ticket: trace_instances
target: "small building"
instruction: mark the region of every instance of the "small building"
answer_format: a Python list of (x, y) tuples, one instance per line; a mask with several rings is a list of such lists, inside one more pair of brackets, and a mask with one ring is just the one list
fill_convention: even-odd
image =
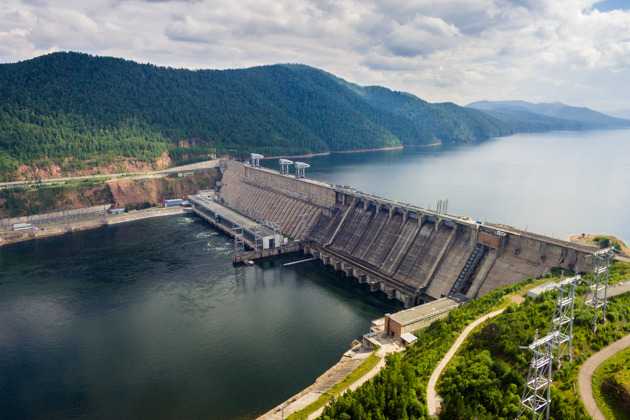
[(172, 207), (182, 206), (184, 201), (183, 199), (170, 199), (166, 200), (163, 200), (163, 204), (165, 208)]
[(401, 341), (404, 334), (419, 330), (427, 326), (435, 320), (446, 317), (451, 310), (456, 308), (469, 301), (469, 298), (458, 293), (447, 297), (392, 314), (386, 314), (384, 319), (385, 333)]
[(126, 210), (123, 208), (111, 208), (107, 211), (111, 214), (120, 214), (124, 212)]
[(409, 332), (408, 332), (401, 335), (401, 340), (404, 346), (407, 346), (415, 342), (418, 338), (413, 334)]
[(527, 294), (527, 297), (535, 298), (547, 291), (555, 289), (558, 287), (558, 284), (551, 281), (548, 281), (544, 283), (529, 290)]
[(31, 223), (17, 223), (12, 225), (12, 229), (15, 230), (21, 230), (33, 228)]

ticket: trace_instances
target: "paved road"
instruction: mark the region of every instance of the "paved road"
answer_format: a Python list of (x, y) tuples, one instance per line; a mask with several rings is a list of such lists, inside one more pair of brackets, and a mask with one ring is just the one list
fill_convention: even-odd
[(582, 365), (578, 374), (578, 385), (580, 396), (586, 409), (587, 413), (591, 415), (593, 419), (598, 420), (606, 420), (606, 419), (596, 403), (593, 394), (592, 385), (593, 375), (596, 369), (605, 361), (619, 352), (630, 346), (630, 334), (620, 339), (587, 359)]
[(103, 178), (112, 179), (122, 178), (129, 179), (139, 179), (165, 177), (168, 173), (178, 172), (182, 172), (198, 170), (202, 169), (215, 168), (219, 166), (219, 159), (212, 160), (156, 171), (118, 173), (108, 174), (98, 174), (82, 176), (54, 178), (38, 180), (15, 181), (9, 182), (0, 182), (0, 189), (7, 188), (25, 186), (33, 186), (39, 184), (62, 184), (68, 181), (74, 181), (78, 180)]
[[(439, 377), (458, 349), (473, 329), (480, 324), (488, 319), (500, 314), (504, 310), (500, 310), (491, 313), (471, 323), (460, 335), (454, 344), (437, 366), (430, 378), (427, 387), (427, 405), (430, 416), (437, 416), (437, 409), (441, 403), (441, 399), (435, 390), (435, 386)], [(623, 282), (609, 286), (607, 294), (610, 297), (630, 291), (630, 280), (624, 280)], [(592, 373), (601, 362), (607, 359), (602, 359), (595, 367), (591, 373), (591, 379), (588, 383), (591, 399), (594, 401), (590, 387), (592, 380)], [(520, 304), (524, 299), (520, 297), (513, 297), (513, 302)], [(630, 336), (626, 337), (630, 340)]]
[(437, 409), (442, 400), (437, 393), (435, 387), (438, 379), (442, 372), (461, 345), (474, 328), (485, 321), (502, 313), (506, 309), (502, 309), (486, 315), (474, 321), (466, 327), (457, 339), (453, 346), (449, 350), (433, 372), (429, 380), (427, 387), (427, 406), (430, 416), (434, 417), (437, 416)]
[(612, 297), (630, 291), (630, 279), (626, 279), (618, 283), (611, 285), (608, 286), (607, 293), (607, 297)]

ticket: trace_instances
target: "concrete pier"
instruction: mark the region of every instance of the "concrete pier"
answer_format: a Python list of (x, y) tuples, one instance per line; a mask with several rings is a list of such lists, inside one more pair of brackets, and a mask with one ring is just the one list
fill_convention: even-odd
[(213, 225), (231, 236), (240, 235), (241, 239), (249, 248), (265, 250), (283, 245), (283, 237), (277, 232), (273, 231), (267, 227), (215, 202), (212, 198), (200, 195), (194, 195), (188, 197), (189, 202), (193, 205), (193, 211), (198, 215)]
[(240, 263), (246, 260), (256, 260), (270, 257), (275, 256), (288, 254), (300, 252), (302, 248), (302, 244), (299, 242), (293, 242), (285, 246), (281, 246), (262, 250), (254, 250), (247, 252), (235, 254), (233, 257), (233, 263)]

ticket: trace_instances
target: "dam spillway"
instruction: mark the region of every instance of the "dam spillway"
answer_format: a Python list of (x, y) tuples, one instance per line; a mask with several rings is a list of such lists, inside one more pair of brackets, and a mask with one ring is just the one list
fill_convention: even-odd
[(222, 160), (220, 165), (223, 176), (217, 195), (219, 202), (257, 221), (276, 224), (284, 236), (303, 242), (302, 251), (369, 286), (372, 291), (381, 291), (390, 298), (400, 300), (406, 307), (458, 293), (472, 298), (485, 294), (496, 288), (548, 273), (552, 267), (589, 270), (592, 263), (590, 257), (594, 249), (501, 225), (477, 222), (466, 217), (459, 217), (363, 193), (347, 188), (309, 179), (295, 177), (267, 169), (249, 166), (234, 161)]

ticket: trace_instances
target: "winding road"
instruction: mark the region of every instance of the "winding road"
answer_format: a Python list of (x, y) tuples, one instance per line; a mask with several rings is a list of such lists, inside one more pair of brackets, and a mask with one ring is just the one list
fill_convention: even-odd
[(580, 396), (588, 413), (596, 420), (606, 420), (595, 400), (593, 394), (592, 385), (593, 375), (596, 369), (605, 361), (619, 352), (630, 346), (630, 335), (628, 335), (613, 343), (597, 353), (588, 358), (582, 365), (578, 374), (578, 387)]
[[(427, 387), (427, 406), (429, 414), (432, 417), (437, 416), (437, 410), (442, 401), (435, 388), (438, 379), (445, 368), (470, 333), (479, 325), (489, 319), (501, 314), (506, 309), (501, 309), (488, 314), (474, 321), (466, 327), (449, 350), (433, 372), (429, 380)], [(512, 299), (514, 303), (519, 303), (524, 299), (521, 297), (513, 297)]]
[[(618, 352), (630, 346), (630, 335), (629, 335), (614, 343), (587, 359), (580, 369), (578, 376), (578, 386), (580, 390), (580, 396), (586, 408), (588, 413), (593, 413), (594, 420), (606, 420), (596, 404), (592, 392), (592, 377), (594, 372), (601, 363), (611, 357)], [(430, 377), (427, 387), (427, 408), (431, 417), (436, 417), (438, 408), (442, 401), (437, 393), (435, 388), (437, 381), (441, 374), (461, 345), (474, 328), (485, 321), (502, 313), (504, 309), (486, 315), (474, 321), (464, 329), (451, 348), (440, 362)], [(610, 297), (630, 291), (630, 281), (627, 279), (622, 282), (609, 286), (608, 291), (608, 297)], [(525, 299), (520, 296), (512, 296), (513, 303), (519, 304)]]

